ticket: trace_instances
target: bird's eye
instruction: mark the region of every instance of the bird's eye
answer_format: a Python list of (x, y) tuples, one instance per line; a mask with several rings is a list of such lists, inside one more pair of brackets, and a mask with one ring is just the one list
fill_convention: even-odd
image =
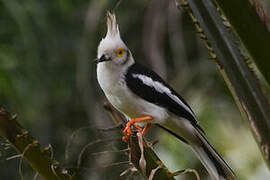
[(117, 57), (122, 57), (124, 55), (125, 51), (125, 49), (124, 48), (120, 48), (118, 49), (117, 49), (116, 53)]

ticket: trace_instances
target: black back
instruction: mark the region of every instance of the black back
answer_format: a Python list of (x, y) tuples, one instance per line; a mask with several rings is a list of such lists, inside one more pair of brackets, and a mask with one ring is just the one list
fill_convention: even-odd
[[(197, 126), (197, 121), (193, 112), (189, 105), (187, 104), (185, 100), (172, 89), (160, 76), (151, 70), (139, 64), (135, 63), (130, 67), (129, 68), (125, 76), (127, 85), (128, 87), (133, 93), (147, 101), (162, 107), (166, 108), (168, 111), (173, 113), (179, 116), (191, 121), (192, 124)], [(138, 75), (140, 74), (146, 76), (150, 78), (154, 81), (156, 81), (167, 87), (171, 92), (171, 94), (177, 96), (180, 100), (184, 104), (188, 107), (193, 114), (192, 114), (188, 111), (180, 104), (172, 98), (165, 93), (162, 93), (158, 91), (153, 87), (145, 84), (138, 78), (137, 78), (133, 76), (137, 74)]]

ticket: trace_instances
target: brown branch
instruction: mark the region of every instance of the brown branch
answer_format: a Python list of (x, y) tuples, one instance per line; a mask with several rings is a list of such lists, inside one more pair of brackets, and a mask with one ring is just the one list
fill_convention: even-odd
[[(151, 180), (173, 180), (174, 178), (174, 174), (170, 172), (169, 171), (162, 162), (149, 145), (141, 138), (142, 141), (140, 141), (140, 136), (138, 135), (133, 135), (129, 140), (128, 144), (129, 150), (129, 157), (130, 161), (138, 171), (144, 178), (148, 180), (151, 175)], [(121, 123), (122, 125), (122, 130), (125, 126), (126, 118), (120, 113), (107, 101), (104, 104), (105, 109), (108, 111), (111, 116), (113, 121), (117, 124)], [(146, 161), (143, 164), (142, 161)], [(156, 171), (154, 169), (158, 168)], [(143, 150), (143, 154), (141, 153)]]
[(25, 158), (36, 172), (38, 172), (40, 176), (46, 180), (61, 180), (74, 179), (71, 172), (65, 169), (61, 168), (56, 160), (51, 157), (50, 148), (42, 147), (35, 138), (31, 136), (29, 132), (20, 125), (16, 120), (16, 116), (12, 116), (8, 113), (4, 107), (0, 107), (0, 135), (4, 138), (17, 150), (20, 155), (21, 153), (21, 158)]

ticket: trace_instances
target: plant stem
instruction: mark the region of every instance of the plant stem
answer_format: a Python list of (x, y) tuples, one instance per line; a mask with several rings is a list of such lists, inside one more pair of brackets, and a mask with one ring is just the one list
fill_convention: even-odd
[(60, 167), (58, 162), (51, 157), (50, 150), (49, 148), (43, 147), (39, 144), (37, 140), (31, 136), (29, 132), (20, 125), (16, 120), (16, 116), (12, 116), (8, 113), (4, 107), (0, 107), (0, 136), (4, 137), (22, 156), (21, 158), (25, 158), (36, 172), (38, 172), (40, 176), (46, 180), (66, 180), (70, 179), (75, 180), (72, 176), (69, 171)]

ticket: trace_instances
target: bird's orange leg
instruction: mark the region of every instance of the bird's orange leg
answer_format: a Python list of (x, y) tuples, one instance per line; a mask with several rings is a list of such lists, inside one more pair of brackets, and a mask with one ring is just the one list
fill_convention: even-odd
[(148, 123), (145, 128), (144, 128), (142, 132), (142, 136), (146, 136), (145, 135), (151, 126), (151, 125), (152, 124)]
[(125, 130), (124, 128), (123, 133), (126, 135), (123, 138), (123, 139), (126, 143), (127, 141), (132, 134), (132, 132), (130, 128), (131, 128), (131, 126), (135, 127), (137, 129), (142, 132), (143, 135), (145, 135), (145, 134), (150, 127), (150, 124), (146, 124), (148, 125), (142, 130), (143, 129), (138, 126), (134, 124), (140, 122), (141, 122), (149, 120), (153, 120), (153, 117), (151, 116), (143, 116), (145, 117), (135, 118), (129, 121), (126, 125)]

